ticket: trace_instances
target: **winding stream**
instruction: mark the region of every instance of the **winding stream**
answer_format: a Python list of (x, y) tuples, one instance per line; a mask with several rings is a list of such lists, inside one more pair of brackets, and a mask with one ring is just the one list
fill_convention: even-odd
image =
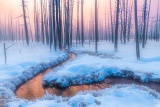
[[(53, 70), (58, 66), (56, 66), (52, 68), (46, 70), (34, 77), (30, 80), (27, 82), (23, 84), (18, 88), (16, 92), (16, 96), (19, 98), (27, 99), (30, 100), (43, 97), (46, 93), (46, 91), (51, 94), (55, 94), (59, 96), (63, 96), (67, 97), (68, 96), (72, 96), (76, 94), (76, 93), (80, 91), (93, 90), (98, 90), (102, 89), (118, 84), (134, 84), (146, 86), (152, 89), (154, 89), (158, 92), (160, 92), (160, 85), (157, 83), (149, 82), (151, 83), (145, 83), (139, 82), (135, 80), (131, 79), (123, 78), (112, 77), (105, 79), (105, 81), (101, 83), (97, 83), (88, 85), (86, 85), (70, 86), (69, 88), (65, 89), (58, 89), (54, 87), (52, 88), (44, 88), (42, 85), (43, 76), (48, 73), (52, 70)], [(58, 65), (59, 66), (61, 66), (68, 62), (67, 61), (72, 60), (75, 58), (75, 54), (71, 53), (70, 54), (70, 58), (68, 60)]]

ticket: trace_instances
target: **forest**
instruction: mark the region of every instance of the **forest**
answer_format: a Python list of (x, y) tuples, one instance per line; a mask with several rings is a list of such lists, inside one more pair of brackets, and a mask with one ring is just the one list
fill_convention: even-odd
[[(1, 74), (0, 79), (0, 107), (65, 107), (63, 106), (72, 107), (126, 107), (129, 105), (132, 107), (139, 107), (143, 106), (148, 107), (160, 107), (160, 51), (160, 42), (160, 5), (159, 0), (74, 0), (15, 0), (19, 3), (11, 4), (8, 1), (0, 0), (0, 7), (1, 7), (10, 8), (8, 12), (4, 12), (6, 9), (0, 8), (0, 70)], [(13, 9), (10, 5), (14, 5), (20, 9)]]

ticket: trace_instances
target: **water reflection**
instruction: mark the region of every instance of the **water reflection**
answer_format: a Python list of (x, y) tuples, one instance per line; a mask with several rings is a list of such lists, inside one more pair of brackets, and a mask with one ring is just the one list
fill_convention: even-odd
[[(46, 90), (49, 92), (51, 92), (52, 89), (48, 88), (50, 89), (44, 89), (42, 85), (43, 76), (48, 73), (52, 70), (56, 69), (55, 68), (56, 67), (51, 68), (46, 70), (34, 77), (30, 80), (24, 84), (20, 86), (16, 92), (16, 96), (20, 98), (29, 99), (29, 100), (42, 97), (46, 92)], [(70, 55), (70, 58), (67, 60), (71, 60), (75, 58), (75, 56), (72, 52)], [(62, 63), (57, 66), (61, 66), (65, 64), (65, 62)]]
[[(56, 94), (58, 96), (62, 96), (67, 97), (72, 96), (81, 91), (97, 90), (104, 89), (117, 84), (133, 84), (146, 86), (157, 91), (158, 92), (160, 92), (160, 85), (156, 83), (142, 83), (131, 79), (121, 78), (117, 78), (111, 77), (106, 79), (105, 80), (105, 81), (101, 83), (92, 84), (88, 85), (84, 85), (72, 86), (66, 89), (58, 89), (54, 87), (52, 88), (48, 88), (44, 89), (40, 83), (38, 84), (30, 82), (32, 83), (29, 83), (25, 84), (20, 88), (18, 89), (16, 93), (17, 97), (26, 99), (30, 100), (42, 97), (45, 93), (47, 90), (49, 94)], [(28, 84), (28, 88), (26, 88), (27, 86)], [(25, 90), (22, 90), (23, 89)]]
[(146, 86), (157, 91), (158, 92), (160, 92), (160, 85), (157, 83), (142, 83), (138, 81), (130, 79), (124, 78), (111, 77), (106, 79), (105, 80), (105, 81), (101, 83), (99, 83), (87, 85), (72, 86), (68, 88), (63, 90), (54, 88), (50, 88), (48, 92), (51, 94), (55, 94), (59, 96), (62, 96), (67, 97), (72, 96), (81, 91), (97, 90), (99, 90), (111, 87), (112, 86), (118, 84), (134, 84), (139, 85)]
[[(112, 86), (116, 84), (134, 84), (146, 86), (152, 89), (154, 89), (159, 92), (160, 92), (160, 85), (157, 83), (152, 83), (154, 82), (148, 83), (142, 83), (138, 81), (131, 79), (122, 78), (112, 77), (105, 79), (105, 81), (101, 83), (92, 84), (88, 85), (84, 85), (72, 86), (66, 89), (58, 89), (54, 87), (52, 88), (43, 88), (42, 83), (43, 76), (52, 70), (56, 69), (55, 68), (55, 67), (48, 69), (45, 71), (39, 74), (33, 78), (31, 80), (20, 86), (16, 92), (16, 96), (19, 98), (27, 99), (30, 100), (43, 97), (46, 93), (46, 91), (51, 94), (55, 94), (59, 96), (63, 96), (65, 97), (72, 96), (79, 92), (79, 91), (96, 90), (104, 89), (108, 87)], [(71, 60), (75, 58), (75, 56), (74, 54), (70, 54), (70, 56), (69, 60)], [(66, 63), (64, 62), (59, 65), (60, 67)]]

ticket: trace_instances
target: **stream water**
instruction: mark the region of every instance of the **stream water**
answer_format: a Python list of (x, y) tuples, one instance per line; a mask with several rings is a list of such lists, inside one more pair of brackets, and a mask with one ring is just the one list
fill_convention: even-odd
[[(54, 70), (57, 66), (54, 67), (49, 69), (48, 69), (42, 72), (27, 82), (23, 84), (17, 89), (16, 94), (17, 97), (20, 98), (31, 100), (33, 99), (40, 98), (46, 94), (46, 91), (51, 94), (55, 94), (59, 96), (63, 96), (67, 97), (68, 96), (72, 96), (76, 94), (76, 93), (80, 91), (93, 90), (98, 90), (106, 88), (112, 86), (116, 84), (134, 84), (146, 86), (152, 89), (154, 89), (158, 92), (160, 92), (160, 85), (156, 83), (145, 83), (139, 82), (135, 80), (124, 78), (120, 78), (112, 77), (105, 79), (105, 81), (101, 83), (97, 83), (88, 85), (86, 85), (70, 86), (69, 88), (65, 89), (58, 89), (54, 87), (52, 88), (44, 88), (42, 85), (42, 80), (44, 75), (48, 73), (52, 70)], [(65, 64), (66, 62), (75, 58), (75, 56), (72, 52), (70, 55), (70, 58), (66, 61), (58, 65), (59, 66), (61, 66)]]

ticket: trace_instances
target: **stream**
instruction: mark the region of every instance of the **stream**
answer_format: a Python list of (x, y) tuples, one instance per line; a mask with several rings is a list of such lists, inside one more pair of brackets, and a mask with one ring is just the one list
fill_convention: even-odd
[(72, 60), (76, 57), (75, 54), (71, 53), (70, 52), (70, 56), (68, 60), (63, 62), (58, 65), (54, 67), (41, 72), (42, 73), (40, 73), (27, 82), (21, 85), (15, 92), (17, 97), (19, 98), (31, 100), (38, 98), (39, 98), (43, 97), (46, 93), (46, 91), (50, 94), (55, 94), (59, 96), (63, 96), (65, 97), (72, 96), (79, 92), (79, 91), (94, 90), (98, 90), (107, 88), (117, 84), (134, 84), (139, 85), (146, 86), (157, 91), (158, 92), (160, 92), (160, 85), (157, 83), (152, 82), (148, 83), (144, 83), (131, 79), (116, 77), (110, 77), (105, 79), (104, 82), (100, 83), (95, 83), (87, 85), (83, 85), (71, 86), (69, 88), (65, 89), (59, 89), (54, 87), (52, 88), (44, 88), (42, 85), (43, 76), (53, 70), (57, 68), (55, 67), (61, 66), (68, 62), (68, 61)]

